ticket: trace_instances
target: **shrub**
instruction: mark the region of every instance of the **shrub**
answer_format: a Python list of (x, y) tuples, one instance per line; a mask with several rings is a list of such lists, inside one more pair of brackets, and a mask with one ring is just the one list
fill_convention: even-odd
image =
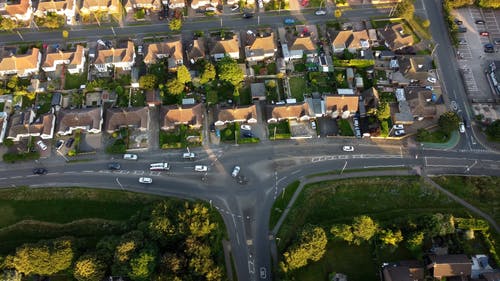
[(14, 163), (18, 161), (33, 160), (39, 159), (41, 157), (40, 156), (39, 152), (35, 151), (36, 152), (31, 152), (11, 153), (5, 153), (2, 157), (4, 162), (9, 163)]
[(252, 143), (256, 143), (260, 142), (260, 139), (258, 138), (242, 138), (238, 139), (238, 141), (239, 144)]

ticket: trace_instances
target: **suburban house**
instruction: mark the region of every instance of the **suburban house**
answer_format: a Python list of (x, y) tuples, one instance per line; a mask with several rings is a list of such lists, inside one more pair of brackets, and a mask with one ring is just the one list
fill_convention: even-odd
[(35, 137), (39, 137), (43, 139), (52, 139), (53, 137), (55, 121), (55, 115), (51, 112), (41, 115), (37, 117), (36, 113), (32, 109), (27, 111), (17, 113), (10, 117), (10, 126), (7, 138), (18, 141), (22, 138)]
[(29, 21), (32, 16), (32, 4), (31, 0), (0, 0), (0, 16), (2, 17), (11, 19), (17, 21)]
[(411, 111), (410, 105), (406, 99), (405, 92), (406, 91), (402, 88), (397, 88), (395, 93), (397, 102), (398, 102), (398, 112), (393, 112), (391, 109), (391, 116), (394, 124), (398, 124), (409, 125), (413, 124), (414, 120), (413, 114)]
[(192, 0), (191, 4), (191, 8), (192, 8), (196, 10), (210, 5), (210, 6), (214, 6), (214, 7), (218, 5), (218, 1), (212, 0)]
[(79, 10), (80, 14), (85, 15), (89, 15), (92, 13), (100, 12), (104, 13), (115, 14), (120, 13), (122, 6), (120, 0), (83, 0), (82, 5)]
[(294, 59), (302, 59), (304, 54), (309, 57), (314, 57), (317, 52), (316, 38), (317, 36), (316, 27), (312, 25), (299, 25), (295, 26), (296, 32), (290, 32), (283, 28), (279, 28), (278, 31), (284, 59), (288, 61)]
[(156, 11), (161, 10), (162, 6), (162, 5), (161, 1), (157, 0), (128, 0), (125, 4), (125, 10), (129, 13), (135, 10), (139, 9), (143, 9)]
[(162, 118), (161, 129), (164, 130), (171, 130), (175, 129), (178, 125), (186, 125), (192, 128), (198, 129), (202, 127), (203, 119), (203, 107), (201, 103), (197, 104), (183, 105), (174, 105), (162, 106), (160, 112), (160, 118)]
[(126, 48), (119, 48), (103, 49), (99, 50), (96, 58), (94, 62), (94, 65), (99, 72), (104, 72), (108, 71), (112, 67), (118, 68), (122, 68), (124, 70), (130, 70), (134, 63), (136, 55), (135, 52), (134, 44), (132, 41), (128, 41)]
[(342, 53), (346, 49), (352, 53), (356, 53), (360, 49), (368, 49), (370, 46), (368, 31), (364, 30), (357, 31), (349, 30), (341, 31), (334, 35), (334, 38), (332, 42), (332, 49), (334, 53)]
[(255, 105), (249, 105), (247, 106), (242, 106), (227, 108), (218, 108), (215, 118), (216, 118), (215, 125), (217, 126), (221, 126), (227, 123), (239, 122), (242, 123), (257, 123), (257, 113)]
[(398, 60), (398, 68), (399, 72), (403, 74), (406, 79), (413, 80), (420, 80), (425, 81), (429, 76), (429, 72), (433, 70), (432, 57), (428, 56), (411, 56), (409, 57), (400, 57)]
[(270, 58), (274, 58), (277, 48), (276, 39), (273, 30), (262, 30), (257, 32), (247, 31), (245, 34), (244, 44), (245, 46), (245, 52), (246, 60), (250, 62), (261, 61)]
[(65, 65), (66, 70), (71, 74), (82, 73), (84, 70), (85, 62), (84, 47), (81, 45), (77, 45), (75, 51), (67, 51), (65, 52), (57, 50), (46, 54), (44, 63), (42, 65), (42, 69), (46, 72), (55, 72), (58, 65)]
[(314, 117), (310, 112), (309, 105), (304, 102), (302, 103), (291, 104), (277, 105), (267, 105), (267, 113), (268, 123), (274, 123), (279, 122), (283, 120), (294, 120), (307, 121)]
[(407, 89), (405, 96), (409, 106), (414, 119), (418, 120), (422, 120), (425, 118), (433, 118), (438, 119), (439, 116), (446, 112), (446, 107), (443, 103), (439, 103), (437, 94), (431, 91), (424, 88), (413, 88), (411, 89)]
[(379, 105), (379, 95), (378, 91), (375, 87), (371, 87), (371, 88), (365, 90), (361, 92), (361, 96), (364, 103), (365, 108), (368, 109), (373, 108), (377, 108)]
[(41, 62), (42, 56), (41, 51), (37, 48), (32, 48), (27, 54), (21, 55), (14, 55), (7, 57), (3, 58), (0, 62), (0, 76), (2, 76), (14, 74), (20, 77), (26, 77), (33, 74), (37, 74), (39, 70)]
[(192, 63), (193, 63), (201, 59), (205, 59), (206, 57), (205, 40), (202, 36), (198, 38), (194, 39), (190, 45), (189, 43), (189, 45), (186, 52), (187, 56), (187, 59)]
[(467, 280), (471, 275), (472, 263), (470, 259), (465, 255), (461, 254), (456, 254), (454, 255), (429, 255), (427, 258), (428, 262), (427, 264), (427, 268), (432, 276), (436, 279), (442, 280), (442, 278), (456, 277), (465, 278), (461, 280)]
[(179, 66), (183, 64), (183, 49), (181, 39), (173, 41), (168, 42), (152, 43), (148, 45), (146, 53), (144, 59), (144, 61), (147, 65), (156, 63), (160, 59), (164, 58), (168, 58), (168, 68), (175, 70)]
[(75, 15), (76, 9), (76, 0), (49, 0), (47, 1), (42, 1), (38, 2), (38, 6), (35, 13), (36, 17), (43, 17), (50, 13), (55, 13), (62, 16), (65, 16), (69, 23)]
[(168, 7), (171, 9), (181, 9), (185, 7), (185, 1), (183, 0), (169, 0), (168, 3)]
[(408, 261), (400, 261), (400, 262), (384, 264), (382, 272), (383, 280), (386, 281), (425, 281), (425, 274), (423, 265), (419, 261), (413, 260)]
[(240, 50), (239, 37), (237, 33), (233, 33), (233, 36), (215, 36), (211, 37), (209, 44), (209, 51), (210, 55), (213, 59), (217, 61), (221, 59), (227, 55), (228, 56), (236, 60), (240, 58)]
[(345, 120), (355, 114), (359, 107), (359, 96), (355, 95), (329, 95), (324, 98), (325, 113), (333, 118), (341, 117)]
[(106, 110), (105, 126), (104, 127), (106, 132), (112, 133), (121, 129), (122, 128), (129, 128), (138, 130), (145, 131), (149, 129), (149, 107), (136, 107), (134, 108), (110, 108)]
[(88, 133), (100, 133), (102, 126), (103, 122), (102, 113), (102, 107), (97, 107), (93, 108), (71, 109), (73, 110), (65, 109), (58, 112), (57, 118), (58, 122), (56, 131), (58, 135), (70, 135), (76, 130), (81, 130)]
[(407, 34), (405, 33), (403, 24), (399, 23), (395, 23), (387, 26), (384, 28), (378, 30), (380, 36), (384, 41), (386, 47), (394, 51), (395, 50), (401, 49), (405, 47), (413, 45), (414, 42), (412, 34)]

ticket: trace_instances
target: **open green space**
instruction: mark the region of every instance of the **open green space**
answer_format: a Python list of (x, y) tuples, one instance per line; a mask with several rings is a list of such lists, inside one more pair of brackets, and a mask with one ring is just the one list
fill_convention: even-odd
[(286, 139), (290, 139), (291, 135), (289, 121), (287, 120), (283, 120), (277, 123), (272, 123), (268, 124), (269, 138), (271, 140)]
[(299, 181), (295, 181), (286, 187), (286, 188), (278, 198), (274, 201), (271, 212), (270, 216), (270, 220), (269, 224), (271, 229), (275, 226), (283, 212), (286, 208), (298, 187), (299, 187), (300, 183)]
[[(411, 222), (420, 223), (427, 221), (424, 217), (439, 213), (444, 214), (452, 214), (455, 218), (459, 217), (470, 218), (470, 213), (461, 206), (425, 183), (421, 178), (412, 176), (402, 177), (372, 177), (321, 182), (305, 186), (294, 205), (277, 235), (279, 239), (278, 246), (281, 258), (284, 251), (290, 251), (290, 246), (297, 241), (297, 233), (307, 225), (319, 226), (324, 229), (329, 238), (325, 253), (319, 261), (310, 263), (305, 266), (287, 273), (286, 278), (293, 280), (326, 280), (329, 273), (340, 272), (348, 275), (349, 280), (377, 280), (380, 266), (384, 262), (412, 259), (420, 259), (423, 251), (416, 249), (410, 250), (405, 240), (396, 246), (381, 246), (379, 242), (363, 243), (356, 245), (333, 239), (329, 228), (343, 224), (350, 224), (354, 217), (365, 215), (370, 217), (378, 223), (381, 228), (399, 228), (404, 230), (403, 235), (406, 240), (407, 230), (411, 228)], [(457, 243), (457, 248), (469, 254), (480, 251), (487, 252), (488, 248), (478, 234), (476, 238), (466, 241), (455, 241), (458, 236), (451, 234), (448, 239)]]
[(302, 102), (304, 99), (304, 95), (306, 92), (307, 88), (306, 84), (306, 80), (302, 77), (291, 77), (289, 80), (289, 85), (292, 97), (292, 98), (296, 98), (297, 102)]
[(339, 134), (342, 136), (354, 136), (354, 132), (350, 124), (347, 120), (343, 119), (339, 119), (337, 123), (338, 125), (339, 130)]

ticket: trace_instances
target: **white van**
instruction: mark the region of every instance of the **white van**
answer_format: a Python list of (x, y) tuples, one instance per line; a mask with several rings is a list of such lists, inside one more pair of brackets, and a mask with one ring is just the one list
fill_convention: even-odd
[(138, 156), (135, 154), (124, 154), (123, 157), (124, 160), (138, 160)]
[(154, 163), (150, 164), (150, 171), (168, 171), (170, 169), (170, 165), (168, 163), (164, 162), (160, 163)]

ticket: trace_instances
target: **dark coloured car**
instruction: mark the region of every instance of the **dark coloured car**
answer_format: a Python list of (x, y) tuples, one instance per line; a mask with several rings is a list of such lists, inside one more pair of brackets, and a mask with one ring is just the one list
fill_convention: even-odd
[(43, 168), (37, 168), (33, 169), (33, 174), (38, 175), (44, 175), (48, 173), (47, 169)]
[(463, 21), (456, 19), (453, 21), (458, 25), (462, 25), (463, 23)]
[(484, 46), (484, 52), (489, 53), (494, 53), (494, 45), (490, 43), (486, 44)]
[(66, 143), (66, 147), (69, 148), (71, 147), (74, 142), (74, 138), (69, 138)]
[(64, 140), (59, 140), (57, 141), (55, 146), (58, 151), (62, 146), (64, 144)]
[(253, 17), (253, 14), (251, 13), (244, 13), (242, 17), (246, 19), (248, 19)]
[(245, 131), (241, 134), (245, 137), (250, 138), (254, 137), (254, 136), (251, 132), (247, 131)]
[(212, 122), (212, 124), (210, 124), (210, 130), (211, 132), (215, 132), (215, 126)]
[(485, 21), (483, 20), (476, 20), (475, 23), (478, 24), (485, 24)]
[(111, 170), (119, 170), (121, 169), (121, 165), (119, 163), (113, 162), (114, 163), (109, 163), (108, 165), (108, 169)]

